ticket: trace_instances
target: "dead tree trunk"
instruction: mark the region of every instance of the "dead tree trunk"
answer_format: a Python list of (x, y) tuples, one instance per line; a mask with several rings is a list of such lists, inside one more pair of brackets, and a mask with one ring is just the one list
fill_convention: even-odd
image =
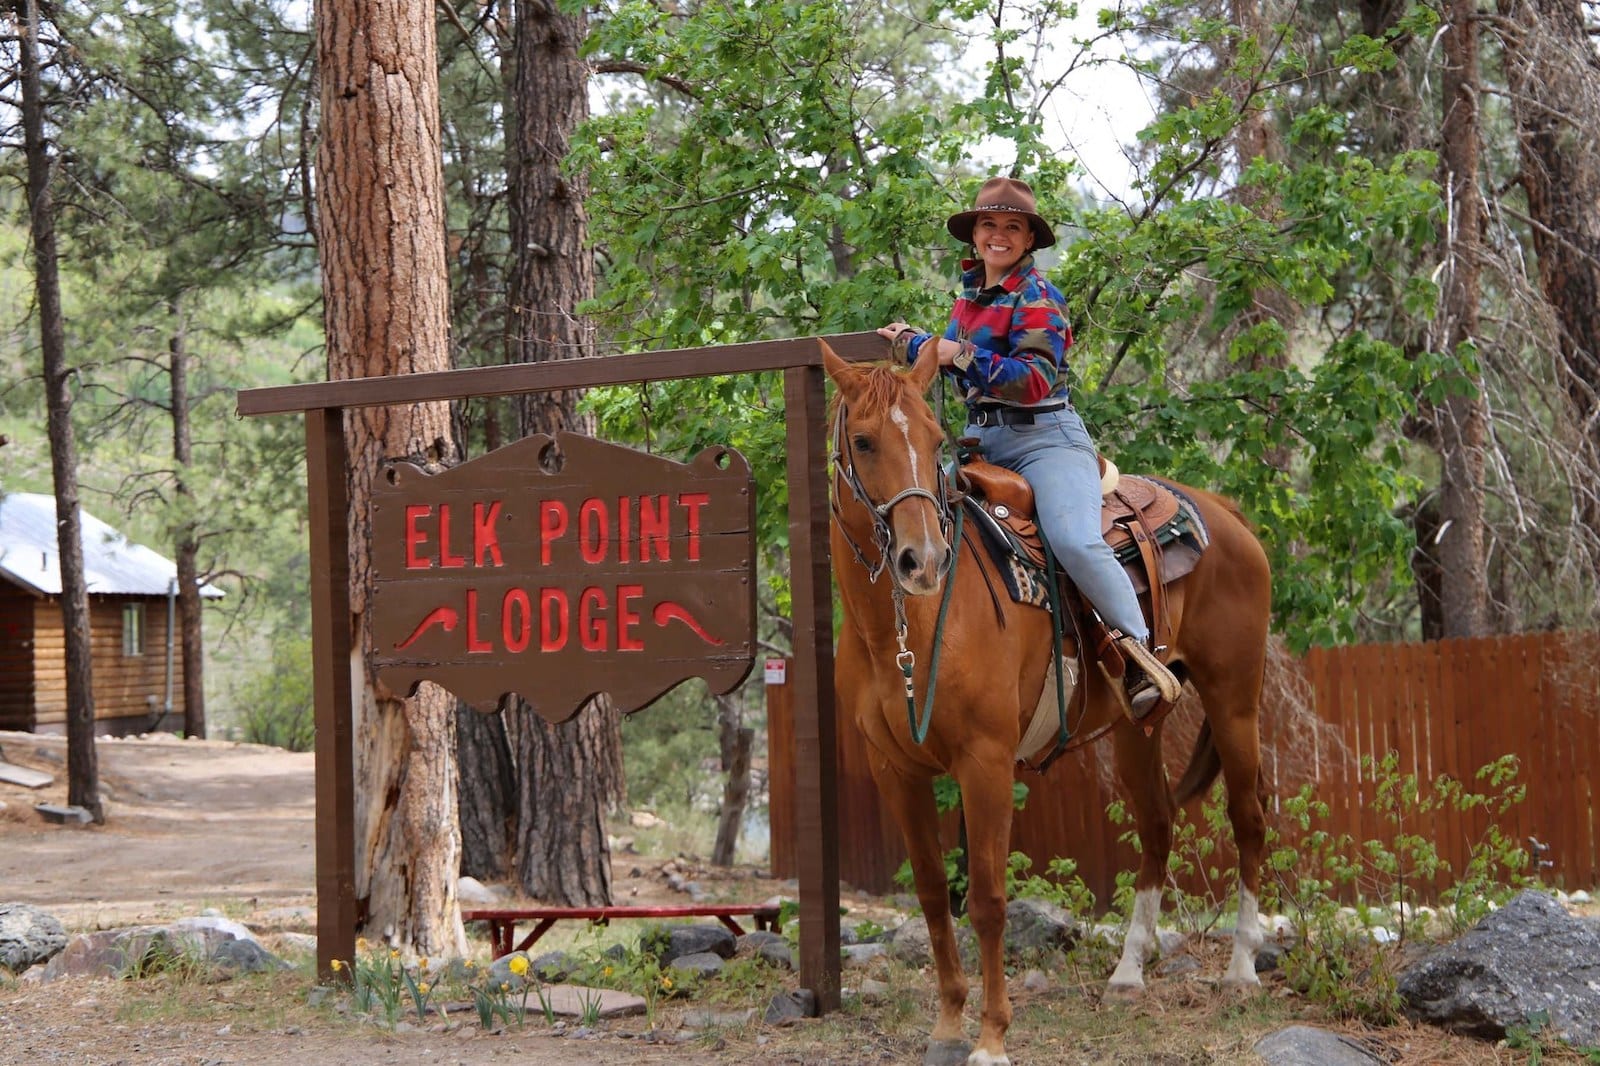
[[(448, 369), (449, 310), (434, 8), (422, 0), (323, 0), (316, 21), (322, 127), (317, 166), (317, 234), (323, 280), (329, 377), (335, 379)], [(411, 699), (398, 699), (379, 685), (360, 654), (356, 709), (357, 893), (366, 903), (367, 927), (396, 947), (431, 956), (464, 955), (466, 944), (456, 893), (459, 859), (453, 729), (456, 700), (439, 687), (425, 683)], [(447, 403), (351, 411), (346, 424), (351, 465), (349, 477), (353, 647), (361, 651), (371, 646), (366, 610), (371, 573), (369, 502), (383, 459), (404, 458), (434, 466), (454, 456)]]
[(1579, 0), (1499, 0), (1499, 27), (1520, 153), (1520, 183), (1527, 198), (1541, 287), (1560, 324), (1560, 350), (1565, 373), (1562, 383), (1579, 440), (1579, 511), (1589, 528), (1600, 528), (1600, 210), (1600, 146), (1595, 135), (1600, 128), (1600, 57), (1587, 33)]

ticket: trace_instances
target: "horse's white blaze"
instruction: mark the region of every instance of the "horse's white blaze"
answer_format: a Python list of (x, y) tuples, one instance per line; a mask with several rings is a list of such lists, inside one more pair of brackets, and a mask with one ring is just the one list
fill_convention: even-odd
[(1239, 892), (1238, 918), (1235, 930), (1232, 955), (1229, 966), (1224, 978), (1224, 983), (1230, 985), (1258, 985), (1259, 981), (1254, 964), (1256, 955), (1265, 938), (1259, 917), (1259, 904), (1257, 898), (1241, 885)]
[(1137, 892), (1128, 931), (1120, 961), (1110, 980), (1111, 986), (1143, 987), (1143, 963), (1156, 946), (1156, 924), (1160, 909), (1161, 892), (1159, 888), (1148, 888)]
[[(898, 428), (906, 444), (910, 465), (911, 488), (923, 488), (920, 481), (920, 455), (911, 435), (911, 428), (909, 419), (899, 404), (895, 404), (888, 413), (889, 421)], [(921, 534), (920, 557), (925, 560), (932, 560), (937, 554), (939, 532), (936, 526), (929, 526), (926, 510), (921, 512), (922, 529)], [(933, 584), (930, 578), (929, 587)]]

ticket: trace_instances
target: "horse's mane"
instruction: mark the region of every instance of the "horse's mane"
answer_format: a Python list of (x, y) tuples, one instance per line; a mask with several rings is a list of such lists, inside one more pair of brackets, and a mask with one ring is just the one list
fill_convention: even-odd
[[(862, 386), (856, 398), (858, 416), (869, 418), (879, 417), (889, 410), (907, 393), (915, 394), (902, 373), (889, 363), (874, 363), (870, 364), (856, 364), (852, 369), (862, 381)], [(835, 412), (843, 393), (836, 393), (830, 407), (830, 413)]]

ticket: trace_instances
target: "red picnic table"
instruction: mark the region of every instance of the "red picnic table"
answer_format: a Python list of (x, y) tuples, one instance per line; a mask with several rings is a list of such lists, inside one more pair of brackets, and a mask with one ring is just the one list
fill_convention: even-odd
[[(463, 909), (463, 921), (483, 921), (488, 925), (494, 957), (499, 958), (514, 951), (525, 951), (558, 921), (565, 919), (584, 919), (594, 924), (604, 925), (615, 919), (699, 917), (715, 917), (736, 935), (743, 935), (746, 931), (735, 919), (738, 915), (752, 918), (757, 929), (779, 931), (781, 922), (779, 905), (774, 904), (695, 904), (691, 905), (570, 907), (535, 907), (488, 909)], [(536, 925), (522, 940), (513, 944), (516, 923), (520, 921), (536, 921)]]

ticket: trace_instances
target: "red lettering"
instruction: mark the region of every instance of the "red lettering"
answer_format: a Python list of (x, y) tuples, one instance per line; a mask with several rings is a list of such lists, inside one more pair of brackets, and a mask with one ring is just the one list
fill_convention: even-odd
[(452, 554), (450, 548), (450, 523), (449, 504), (440, 504), (439, 509), (439, 530), (441, 567), (446, 568), (461, 568), (466, 566), (466, 560), (464, 556)]
[(492, 651), (493, 647), (489, 642), (480, 640), (478, 634), (477, 589), (467, 589), (466, 594), (466, 649), (469, 654), (486, 654)]
[(647, 563), (653, 545), (657, 558), (662, 561), (670, 561), (670, 540), (669, 499), (665, 494), (653, 497), (640, 497), (639, 530), (640, 551), (638, 561)]
[(640, 621), (639, 613), (629, 610), (628, 604), (641, 598), (643, 594), (643, 585), (618, 585), (617, 594), (617, 647), (619, 651), (642, 651), (645, 644), (632, 633)]
[(549, 566), (551, 562), (551, 542), (565, 534), (568, 526), (568, 513), (565, 504), (558, 500), (547, 500), (540, 503), (540, 565)]
[(597, 498), (589, 498), (580, 505), (580, 548), (583, 560), (591, 565), (604, 561), (609, 548), (609, 519), (604, 503)]
[(619, 561), (623, 563), (631, 563), (631, 518), (632, 514), (631, 497), (618, 497), (618, 517)]
[(688, 537), (686, 553), (688, 561), (698, 561), (700, 557), (699, 543), (700, 533), (700, 515), (699, 508), (709, 502), (709, 494), (702, 492), (686, 492), (679, 495), (678, 504), (686, 509), (687, 513), (686, 517)]
[(427, 569), (432, 567), (431, 557), (424, 556), (418, 552), (427, 542), (426, 534), (419, 526), (420, 521), (431, 513), (431, 506), (423, 504), (408, 504), (405, 509), (405, 548), (407, 569)]
[(498, 567), (504, 565), (495, 525), (502, 505), (501, 501), (495, 500), (486, 507), (482, 501), (474, 502), (473, 539), (475, 564), (480, 567), (486, 566), (485, 555), (492, 556), (492, 565)]
[(569, 606), (564, 590), (553, 588), (542, 588), (540, 592), (540, 652), (552, 652), (562, 650), (568, 638)]
[(502, 642), (507, 652), (518, 653), (525, 651), (531, 641), (532, 625), (532, 611), (530, 598), (523, 588), (511, 588), (503, 598), (501, 616), (501, 630)]
[(606, 595), (599, 588), (589, 587), (580, 594), (579, 615), (579, 624), (581, 644), (585, 651), (606, 651), (609, 638), (609, 627), (604, 615), (607, 605)]

